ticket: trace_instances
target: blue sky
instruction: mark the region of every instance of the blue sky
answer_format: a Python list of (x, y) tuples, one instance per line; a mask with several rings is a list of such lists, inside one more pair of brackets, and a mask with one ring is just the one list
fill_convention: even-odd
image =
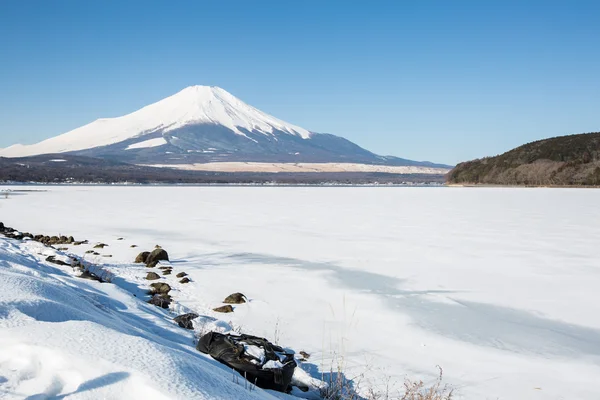
[(60, 1), (2, 0), (0, 6), (0, 148), (17, 142), (32, 143), (67, 131), (99, 118), (123, 115), (194, 84), (218, 85), (259, 109), (310, 130), (341, 135), (377, 153), (448, 163), (499, 153), (526, 142), (551, 136), (600, 130), (600, 1), (466, 1), (293, 1)]

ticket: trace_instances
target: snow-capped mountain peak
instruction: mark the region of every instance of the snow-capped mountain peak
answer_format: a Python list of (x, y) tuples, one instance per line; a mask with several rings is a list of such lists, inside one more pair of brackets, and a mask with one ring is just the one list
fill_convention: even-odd
[(307, 130), (278, 119), (247, 104), (223, 89), (215, 86), (190, 86), (171, 96), (124, 116), (113, 118), (102, 118), (82, 127), (33, 145), (16, 145), (0, 150), (0, 156), (16, 157), (48, 153), (57, 153), (78, 151), (115, 144), (154, 132), (166, 133), (188, 125), (205, 124), (222, 126), (249, 139), (246, 132), (253, 132), (271, 135), (276, 131), (306, 139), (312, 134)]

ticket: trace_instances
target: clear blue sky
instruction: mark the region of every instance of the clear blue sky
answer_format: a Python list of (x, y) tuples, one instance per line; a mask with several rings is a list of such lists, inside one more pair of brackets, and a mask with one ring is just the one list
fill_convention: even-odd
[(310, 130), (341, 135), (377, 153), (448, 163), (499, 153), (523, 143), (551, 136), (600, 130), (600, 1), (421, 0), (371, 1), (83, 1), (1, 0), (0, 5), (0, 148), (17, 142), (30, 143), (65, 132), (99, 118), (123, 115), (194, 84), (218, 85), (257, 108)]

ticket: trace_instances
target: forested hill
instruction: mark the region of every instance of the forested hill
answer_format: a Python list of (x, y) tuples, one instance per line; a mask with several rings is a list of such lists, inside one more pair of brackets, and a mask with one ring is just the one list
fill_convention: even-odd
[(498, 156), (479, 159), (461, 163), (448, 173), (447, 178), (448, 184), (482, 184), (505, 185), (555, 185), (559, 186), (582, 185), (600, 185), (600, 132), (593, 132), (545, 139), (523, 145)]

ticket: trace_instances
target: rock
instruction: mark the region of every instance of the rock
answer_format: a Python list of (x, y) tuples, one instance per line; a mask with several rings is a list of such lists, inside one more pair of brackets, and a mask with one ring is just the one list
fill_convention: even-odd
[(190, 281), (190, 279), (186, 277), (182, 279), (179, 282), (183, 284), (191, 282)]
[(48, 256), (45, 260), (45, 261), (53, 263), (59, 265), (68, 266), (69, 264), (61, 260), (55, 259), (55, 256)]
[(1, 222), (0, 223), (0, 230), (2, 230), (2, 232), (5, 228), (4, 224)]
[(94, 280), (99, 282), (103, 282), (101, 278), (100, 278), (94, 274), (89, 272), (90, 271), (83, 271), (78, 277), (83, 279)]
[(160, 279), (160, 277), (157, 273), (153, 272), (149, 272), (146, 277), (147, 280), (153, 280)]
[(137, 245), (133, 244), (129, 247), (134, 248), (139, 247)]
[(226, 297), (223, 303), (230, 304), (239, 304), (246, 303), (246, 296), (241, 293), (237, 292), (239, 293), (234, 293)]
[(85, 241), (75, 241), (74, 240), (73, 245), (79, 246), (77, 245), (87, 244), (88, 242), (88, 240), (83, 240)]
[(223, 313), (230, 313), (234, 311), (233, 307), (230, 305), (226, 305), (224, 306), (223, 306), (213, 309), (213, 311)]
[(120, 237), (115, 240), (120, 240), (118, 241), (123, 240), (125, 239), (122, 237)]
[(95, 253), (93, 250), (88, 250), (84, 253), (86, 254)]
[(147, 257), (146, 262), (148, 264), (154, 261), (169, 261), (168, 253), (163, 249), (161, 248), (157, 248)]
[(159, 245), (155, 245), (155, 249), (158, 249), (163, 248)]
[[(163, 265), (162, 265), (157, 268), (163, 270), (172, 269), (172, 267), (171, 266)], [(158, 265), (158, 262), (157, 263)]]
[(97, 256), (101, 254), (99, 253), (94, 251), (92, 254)]
[(156, 294), (167, 294), (171, 289), (171, 288), (168, 284), (164, 283), (154, 283), (150, 285), (151, 287), (151, 293)]
[(187, 273), (183, 272), (181, 272), (176, 275), (177, 278), (181, 278), (187, 276)]
[(60, 236), (59, 239), (60, 244), (64, 244), (68, 242), (68, 238), (65, 236)]
[(75, 242), (75, 240), (73, 236), (70, 236), (67, 238), (67, 242), (70, 243), (70, 244)]
[(162, 308), (167, 309), (169, 306), (171, 302), (171, 298), (169, 295), (163, 294), (156, 294), (147, 302), (149, 303)]
[(134, 262), (135, 263), (147, 263), (147, 260), (150, 254), (150, 252), (146, 252), (148, 251), (140, 253), (139, 253)]
[(152, 262), (146, 265), (146, 267), (150, 268), (154, 268), (158, 263), (158, 261), (153, 261), (155, 262)]
[(172, 270), (163, 270), (163, 275), (170, 275), (172, 272)]
[(113, 256), (109, 254), (105, 254), (105, 255), (102, 256), (105, 257), (109, 257), (109, 258)]
[(302, 358), (300, 359), (303, 361), (308, 360), (310, 358), (310, 354), (304, 351), (300, 351), (299, 354), (300, 354)]
[(67, 247), (60, 247), (56, 249), (60, 251), (66, 251), (70, 249)]
[(27, 232), (21, 234), (23, 235), (21, 236), (26, 237), (33, 238), (33, 235), (31, 233)]
[(193, 330), (194, 329), (193, 325), (192, 320), (199, 317), (199, 315), (195, 313), (188, 313), (186, 314), (180, 315), (174, 318), (174, 321), (181, 327), (185, 329)]
[(108, 246), (107, 244), (103, 243), (98, 243), (98, 244), (94, 246), (94, 248), (98, 248), (101, 249)]

